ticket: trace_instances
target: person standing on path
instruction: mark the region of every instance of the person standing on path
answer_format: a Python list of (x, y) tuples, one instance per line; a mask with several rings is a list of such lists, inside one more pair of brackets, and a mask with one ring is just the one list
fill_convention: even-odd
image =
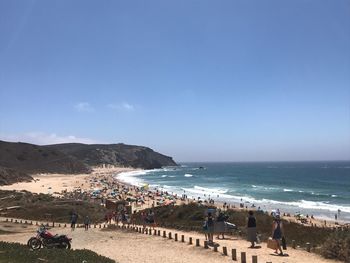
[(77, 222), (78, 216), (76, 212), (73, 212), (71, 216), (71, 230), (73, 231), (75, 230), (75, 226)]
[(87, 231), (89, 228), (91, 221), (90, 223), (90, 219), (89, 216), (86, 216), (84, 220), (85, 231)]
[(211, 212), (208, 212), (207, 219), (208, 236), (209, 244), (212, 245), (213, 245), (214, 226), (214, 220)]
[(278, 250), (280, 251), (279, 255), (282, 256), (283, 256), (283, 252), (281, 246), (281, 241), (283, 234), (283, 228), (281, 220), (279, 215), (276, 215), (276, 216), (273, 223), (272, 232), (272, 237), (276, 242), (277, 245), (275, 253), (278, 254)]
[(255, 242), (257, 242), (256, 224), (256, 219), (254, 216), (253, 211), (249, 211), (248, 215), (249, 213), (247, 228), (247, 240), (252, 243), (251, 244), (250, 248), (255, 248)]

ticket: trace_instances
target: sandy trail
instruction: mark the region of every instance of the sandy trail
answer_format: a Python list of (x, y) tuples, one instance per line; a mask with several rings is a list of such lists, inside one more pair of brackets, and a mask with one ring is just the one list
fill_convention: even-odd
[[(154, 263), (160, 262), (181, 263), (203, 263), (208, 262), (212, 263), (233, 262), (231, 258), (231, 248), (237, 249), (238, 262), (240, 262), (240, 252), (244, 250), (247, 254), (247, 262), (252, 262), (252, 255), (258, 255), (258, 262), (289, 263), (333, 263), (339, 261), (327, 260), (322, 258), (315, 254), (300, 250), (296, 250), (289, 248), (286, 252), (290, 255), (287, 257), (281, 257), (273, 255), (272, 250), (266, 248), (266, 243), (261, 244), (262, 248), (258, 249), (248, 249), (249, 242), (232, 237), (228, 240), (219, 240), (220, 247), (218, 248), (219, 252), (213, 252), (212, 248), (207, 250), (203, 248), (204, 238), (200, 233), (176, 231), (168, 229), (157, 228), (163, 233), (163, 230), (172, 232), (172, 237), (177, 232), (180, 240), (181, 235), (185, 235), (185, 243), (175, 241), (170, 239), (156, 236), (137, 233), (130, 230), (106, 230), (97, 228), (93, 228), (87, 231), (81, 228), (72, 231), (68, 228), (52, 228), (49, 232), (62, 234), (64, 233), (73, 238), (72, 249), (90, 249), (100, 254), (111, 258), (120, 263), (133, 263), (137, 262)], [(29, 238), (35, 233), (36, 226), (26, 226), (19, 224), (1, 222), (0, 229), (4, 230), (18, 232), (13, 234), (0, 235), (0, 240), (11, 242), (19, 242), (25, 244)], [(222, 246), (227, 246), (229, 256), (223, 256), (222, 251)], [(195, 239), (200, 238), (200, 247), (195, 247)], [(188, 237), (193, 237), (193, 245), (188, 244)]]

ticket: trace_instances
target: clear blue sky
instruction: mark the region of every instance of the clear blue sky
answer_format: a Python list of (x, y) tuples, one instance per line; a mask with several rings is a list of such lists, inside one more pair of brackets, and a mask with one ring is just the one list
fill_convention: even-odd
[(208, 1), (204, 0), (152, 1), (90, 1), (86, 0), (34, 1), (1, 0), (0, 8), (0, 139), (31, 142), (40, 144), (70, 141), (113, 143), (121, 142), (148, 146), (173, 157), (178, 161), (234, 161), (350, 159), (350, 2), (346, 0), (273, 0)]

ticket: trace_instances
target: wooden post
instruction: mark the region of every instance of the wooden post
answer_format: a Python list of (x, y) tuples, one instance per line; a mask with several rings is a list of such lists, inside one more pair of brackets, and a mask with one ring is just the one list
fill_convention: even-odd
[(166, 231), (163, 231), (163, 238), (166, 238)]
[(64, 224), (65, 229), (66, 228), (66, 224)]
[(10, 221), (13, 222), (13, 221), (12, 217)]
[(307, 252), (311, 252), (311, 245), (308, 241), (306, 244), (306, 248)]
[(227, 255), (227, 247), (223, 246), (223, 253), (226, 257)]
[(56, 226), (55, 225), (54, 221), (52, 224), (52, 227)]
[(100, 223), (99, 228), (101, 228), (101, 224)]
[(185, 242), (184, 235), (181, 235), (181, 242)]
[(176, 232), (174, 236), (176, 242), (177, 240), (178, 242), (178, 234)]
[(246, 263), (246, 252), (241, 252), (241, 263)]
[(236, 249), (232, 249), (232, 259), (233, 261), (237, 261), (237, 253)]
[(10, 219), (6, 218), (6, 222), (10, 221), (8, 220)]
[(61, 226), (61, 224), (58, 224), (59, 229)]
[(25, 224), (27, 224), (27, 221), (25, 221)]
[(158, 236), (162, 235), (161, 234), (161, 231), (159, 229), (158, 231)]
[(23, 223), (21, 219), (20, 221), (21, 225)]
[(149, 235), (152, 235), (152, 229), (149, 229)]
[(256, 255), (253, 255), (252, 258), (252, 263), (258, 263), (258, 259)]
[(295, 249), (296, 247), (296, 245), (295, 240), (292, 240), (292, 248)]
[(200, 245), (200, 240), (198, 239), (196, 239), (196, 246), (199, 247)]
[(147, 235), (148, 233), (148, 229), (146, 227), (145, 232)]
[(157, 230), (155, 228), (154, 230), (154, 234), (156, 237), (157, 233)]
[(212, 251), (217, 252), (218, 252), (218, 245), (214, 245), (214, 250)]
[(204, 241), (204, 248), (206, 249), (210, 248), (208, 246), (208, 241)]
[(168, 234), (168, 238), (171, 239), (172, 239), (172, 233), (170, 231)]
[(191, 246), (192, 242), (192, 237), (189, 237), (189, 243)]

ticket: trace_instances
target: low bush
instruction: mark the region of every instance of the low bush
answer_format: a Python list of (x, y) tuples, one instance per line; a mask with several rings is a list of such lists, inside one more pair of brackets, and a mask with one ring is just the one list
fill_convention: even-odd
[(321, 248), (321, 254), (326, 258), (333, 259), (337, 259), (346, 262), (346, 263), (350, 263), (350, 232), (348, 231), (335, 231), (337, 232), (331, 234), (324, 243)]
[(53, 249), (42, 249), (34, 251), (30, 250), (27, 246), (16, 243), (9, 243), (0, 241), (0, 262), (15, 263), (46, 263), (44, 262), (53, 263), (60, 263), (64, 262), (77, 263), (85, 262), (90, 263), (115, 263), (115, 261), (109, 258), (99, 255), (92, 251), (84, 249), (82, 250), (75, 250)]

